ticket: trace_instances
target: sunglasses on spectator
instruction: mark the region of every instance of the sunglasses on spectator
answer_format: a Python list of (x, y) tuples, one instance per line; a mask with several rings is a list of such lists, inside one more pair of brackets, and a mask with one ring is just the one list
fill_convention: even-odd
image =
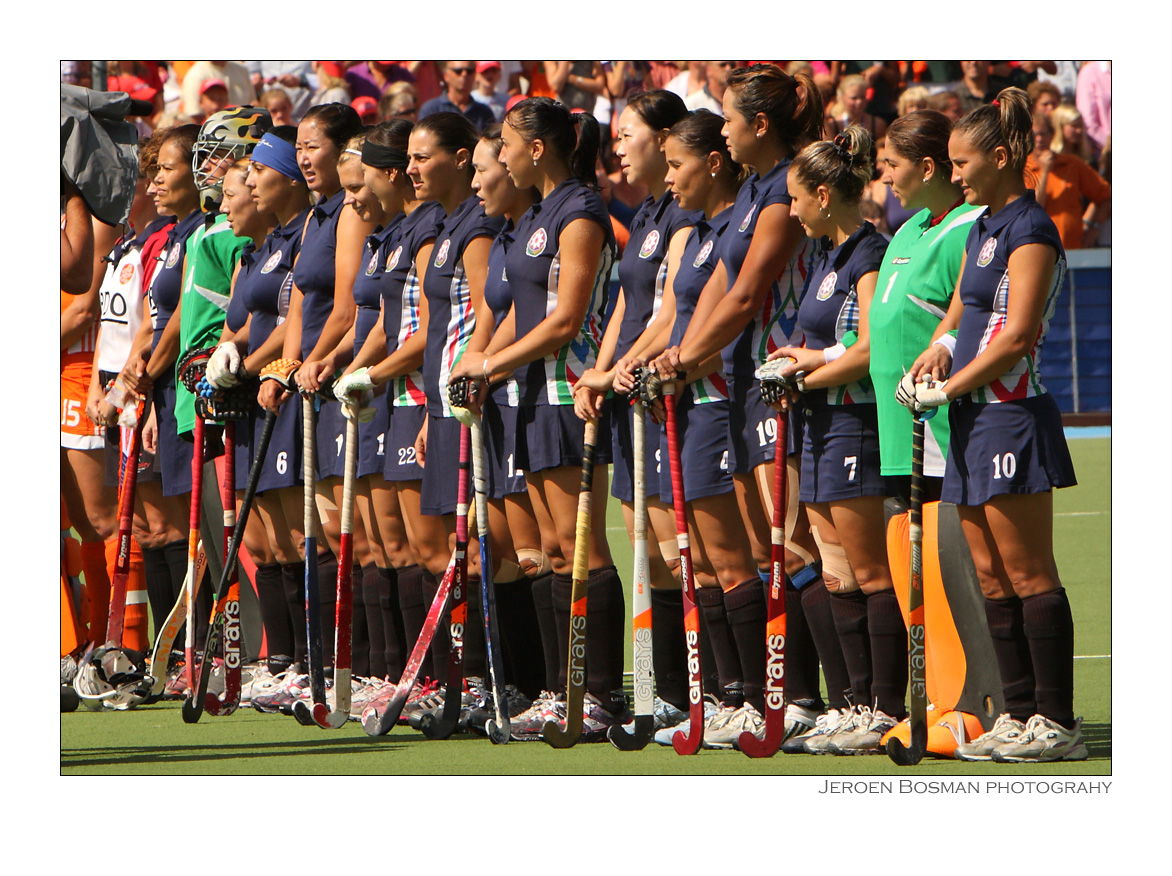
[(475, 71), (475, 67), (448, 67), (447, 70), (457, 75), (472, 75)]

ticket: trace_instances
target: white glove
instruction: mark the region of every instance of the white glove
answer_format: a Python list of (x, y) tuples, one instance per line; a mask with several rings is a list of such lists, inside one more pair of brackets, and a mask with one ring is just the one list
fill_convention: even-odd
[(944, 390), (947, 381), (942, 381), (938, 383), (934, 383), (929, 380), (917, 384), (915, 390), (915, 400), (916, 410), (922, 412), (933, 411), (938, 407), (947, 405), (951, 402)]
[(898, 402), (910, 410), (915, 411), (915, 401), (916, 389), (914, 379), (910, 373), (905, 373), (897, 386), (895, 393), (895, 397)]
[(358, 421), (362, 423), (368, 422), (374, 418), (374, 408), (370, 406), (374, 397), (373, 384), (368, 374), (368, 369), (364, 367), (339, 377), (334, 383), (333, 388), (334, 395), (342, 404), (342, 411), (348, 420), (352, 412), (357, 414)]
[(241, 358), (239, 350), (233, 342), (226, 342), (218, 345), (208, 360), (205, 371), (205, 376), (210, 384), (218, 388), (225, 389), (237, 386), (239, 382), (237, 373), (241, 365)]

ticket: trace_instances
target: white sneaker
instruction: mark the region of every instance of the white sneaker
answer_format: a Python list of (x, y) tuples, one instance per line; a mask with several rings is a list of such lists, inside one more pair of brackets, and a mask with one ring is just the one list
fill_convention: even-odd
[[(690, 718), (686, 717), (682, 721), (672, 726), (663, 727), (655, 731), (654, 741), (660, 745), (671, 746), (673, 738), (676, 732), (683, 732), (686, 736), (690, 731)], [(708, 723), (720, 710), (718, 703), (709, 695), (705, 695), (703, 699), (703, 714), (706, 728)]]
[(959, 745), (955, 751), (955, 758), (965, 761), (990, 761), (993, 750), (1002, 745), (1016, 741), (1026, 730), (1026, 724), (1003, 712), (997, 719), (992, 729), (970, 742)]
[(765, 726), (764, 718), (754, 706), (747, 702), (739, 708), (727, 712), (722, 710), (705, 728), (703, 745), (707, 748), (729, 749), (737, 747), (742, 733), (749, 732), (760, 740), (764, 740)]
[(860, 714), (856, 711), (848, 709), (831, 709), (824, 715), (818, 717), (814, 730), (802, 737), (797, 737), (789, 742), (790, 748), (783, 747), (783, 751), (793, 752), (792, 744), (801, 738), (802, 744), (801, 751), (811, 754), (820, 755), (832, 753), (828, 746), (837, 734), (854, 731)]
[(1089, 755), (1081, 734), (1081, 718), (1076, 721), (1074, 728), (1068, 729), (1037, 713), (1026, 724), (1024, 732), (1015, 739), (1002, 744), (992, 750), (991, 758), (998, 763), (1037, 763), (1059, 761), (1085, 760)]
[(828, 740), (827, 747), (830, 752), (839, 755), (862, 755), (883, 753), (879, 743), (884, 735), (899, 722), (877, 708), (873, 710), (869, 707), (861, 707), (853, 730), (841, 731)]
[(797, 736), (805, 734), (815, 729), (817, 720), (820, 715), (818, 711), (790, 702), (786, 707), (784, 725), (783, 742)]

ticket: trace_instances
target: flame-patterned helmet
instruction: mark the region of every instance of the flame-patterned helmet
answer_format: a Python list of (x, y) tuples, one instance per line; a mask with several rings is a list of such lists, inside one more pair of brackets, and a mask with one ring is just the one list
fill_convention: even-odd
[(215, 210), (222, 198), (222, 179), (230, 165), (239, 158), (249, 155), (262, 136), (273, 127), (271, 116), (267, 109), (253, 106), (240, 106), (213, 113), (202, 125), (193, 150), (192, 167), (196, 185), (199, 191), (201, 208), (206, 212)]

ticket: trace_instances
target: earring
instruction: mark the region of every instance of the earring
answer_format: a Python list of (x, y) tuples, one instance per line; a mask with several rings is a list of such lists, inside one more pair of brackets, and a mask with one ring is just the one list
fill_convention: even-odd
[(717, 175), (716, 171), (714, 171), (711, 173), (711, 177), (714, 179)]
[(533, 166), (535, 166), (536, 167), (538, 163), (536, 156), (533, 160)]
[(929, 177), (925, 177), (921, 180), (923, 184), (927, 184), (931, 181)]

